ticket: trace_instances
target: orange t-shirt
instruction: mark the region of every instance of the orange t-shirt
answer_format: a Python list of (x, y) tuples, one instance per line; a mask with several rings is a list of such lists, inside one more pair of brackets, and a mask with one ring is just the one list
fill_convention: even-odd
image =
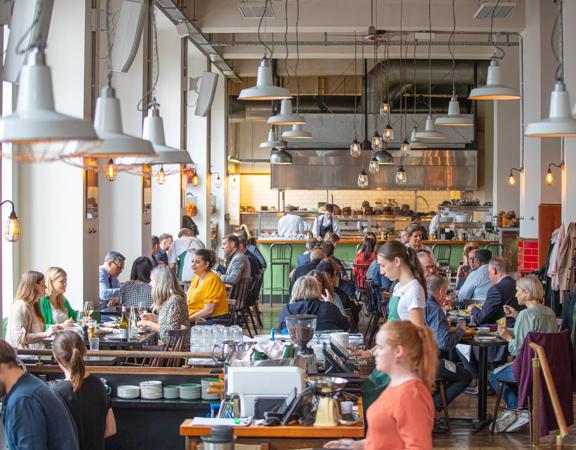
[(367, 410), (368, 431), (366, 437), (365, 450), (397, 450), (412, 449), (427, 450), (432, 449), (432, 436), (434, 417), (434, 408), (431, 393), (421, 380), (409, 380), (397, 386), (388, 386), (371, 406)]

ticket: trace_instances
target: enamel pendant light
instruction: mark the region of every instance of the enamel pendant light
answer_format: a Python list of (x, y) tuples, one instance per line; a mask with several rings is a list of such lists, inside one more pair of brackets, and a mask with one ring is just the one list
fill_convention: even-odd
[(472, 89), (469, 95), (468, 99), (473, 100), (494, 100), (498, 101), (507, 100), (517, 100), (521, 97), (517, 94), (516, 90), (503, 84), (503, 78), (498, 61), (495, 57), (492, 57), (488, 68), (486, 85), (481, 87)]
[(421, 149), (428, 148), (428, 147), (425, 143), (418, 140), (417, 137), (418, 129), (415, 125), (412, 129), (410, 141), (410, 145), (411, 149)]
[(312, 134), (308, 131), (304, 130), (302, 124), (293, 125), (291, 130), (284, 131), (282, 134), (282, 139), (308, 139), (312, 138)]
[(260, 101), (273, 100), (279, 100), (288, 99), (292, 97), (288, 89), (280, 87), (274, 86), (270, 60), (265, 55), (261, 61), (258, 69), (256, 86), (250, 88), (242, 89), (238, 98), (240, 100), (256, 100)]
[(445, 139), (445, 135), (435, 129), (433, 117), (429, 115), (426, 120), (425, 130), (421, 132), (416, 132), (415, 136), (417, 140), (441, 140)]
[(44, 50), (37, 47), (30, 49), (27, 57), (26, 64), (22, 67), (20, 75), (20, 86), (17, 100), (16, 113), (0, 118), (0, 142), (13, 144), (11, 151), (2, 154), (6, 157), (19, 162), (34, 162), (60, 160), (65, 158), (82, 156), (90, 148), (98, 144), (99, 140), (93, 125), (90, 121), (61, 114), (55, 111), (51, 70), (46, 64)]
[(288, 125), (305, 124), (306, 122), (303, 116), (293, 113), (292, 104), (292, 99), (285, 99), (281, 101), (281, 107), (280, 114), (275, 115), (268, 118), (267, 123), (274, 125)]
[(526, 128), (525, 135), (531, 137), (571, 137), (576, 136), (576, 120), (570, 115), (570, 102), (569, 93), (566, 91), (564, 83), (559, 79), (555, 85), (554, 89), (551, 93), (550, 99), (549, 118), (528, 124)]
[(446, 116), (438, 117), (435, 122), (435, 126), (472, 126), (473, 124), (471, 118), (460, 114), (460, 109), (458, 100), (454, 92), (449, 103), (448, 115)]
[(379, 165), (388, 165), (393, 164), (393, 157), (387, 150), (381, 149), (375, 152), (373, 157), (377, 159)]
[(264, 142), (263, 142), (258, 146), (261, 148), (276, 148), (281, 146), (283, 142), (278, 140), (278, 135), (277, 130), (275, 126), (272, 126), (269, 131), (268, 136), (268, 140)]

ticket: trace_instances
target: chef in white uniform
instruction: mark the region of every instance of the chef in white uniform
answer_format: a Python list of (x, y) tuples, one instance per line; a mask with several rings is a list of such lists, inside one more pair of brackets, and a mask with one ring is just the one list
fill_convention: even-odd
[(295, 214), (292, 214), (293, 211), (297, 210), (297, 208), (293, 206), (289, 205), (286, 209), (285, 215), (279, 219), (278, 224), (278, 235), (284, 237), (294, 237), (305, 234), (305, 224), (301, 217)]

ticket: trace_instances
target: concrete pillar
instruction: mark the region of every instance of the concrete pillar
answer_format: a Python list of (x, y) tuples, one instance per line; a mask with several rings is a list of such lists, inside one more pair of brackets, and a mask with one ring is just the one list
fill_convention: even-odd
[[(193, 186), (189, 184), (185, 187), (186, 193), (186, 203), (192, 201), (196, 204), (198, 213), (194, 219), (199, 229), (199, 237), (210, 249), (210, 206), (211, 202), (210, 195), (211, 188), (210, 183), (210, 115), (203, 117), (194, 116), (194, 108), (187, 108), (187, 124), (186, 147), (193, 159), (200, 182), (198, 186)], [(209, 70), (210, 64), (208, 58), (188, 42), (187, 49), (187, 77), (200, 77), (202, 72)], [(197, 94), (188, 92), (188, 104), (194, 104)]]
[[(68, 285), (66, 295), (75, 309), (81, 307), (84, 296), (84, 285), (92, 275), (97, 278), (97, 274), (85, 274), (83, 268), (84, 253), (83, 246), (84, 229), (83, 224), (83, 170), (61, 162), (33, 164), (14, 164), (14, 190), (18, 193), (17, 212), (21, 220), (22, 232), (21, 240), (13, 247), (18, 254), (14, 271), (15, 282), (27, 270), (45, 271), (49, 266), (61, 266), (68, 274)], [(56, 109), (62, 113), (83, 117), (90, 93), (85, 89), (86, 67), (85, 57), (87, 5), (85, 1), (71, 0), (55, 0), (47, 46), (47, 64), (51, 67)], [(13, 291), (8, 298), (3, 296), (4, 312), (13, 297)]]
[[(163, 119), (165, 133), (166, 145), (176, 148), (180, 148), (181, 129), (180, 123), (181, 113), (180, 103), (182, 99), (178, 87), (180, 82), (181, 48), (181, 39), (176, 32), (176, 26), (157, 8), (156, 13), (157, 30), (159, 49), (159, 76), (155, 95), (160, 105), (160, 112)], [(168, 232), (175, 236), (180, 228), (181, 196), (181, 179), (178, 165), (163, 167), (167, 171), (177, 170), (176, 174), (169, 175), (164, 185), (159, 185), (153, 176), (152, 180), (152, 234), (157, 235)], [(159, 166), (155, 166), (155, 170), (159, 170)]]
[[(212, 242), (213, 246), (219, 247), (223, 236), (226, 230), (225, 218), (228, 205), (227, 198), (227, 191), (228, 187), (226, 174), (227, 168), (227, 149), (228, 127), (228, 101), (226, 81), (225, 77), (221, 74), (214, 65), (211, 70), (219, 75), (214, 101), (212, 105), (210, 126), (211, 146), (210, 144), (212, 173), (211, 178), (211, 187), (212, 197), (215, 201), (215, 206), (216, 210), (212, 217), (212, 222), (217, 226), (218, 236), (217, 242)], [(216, 182), (218, 176), (220, 179), (220, 187), (218, 187)]]

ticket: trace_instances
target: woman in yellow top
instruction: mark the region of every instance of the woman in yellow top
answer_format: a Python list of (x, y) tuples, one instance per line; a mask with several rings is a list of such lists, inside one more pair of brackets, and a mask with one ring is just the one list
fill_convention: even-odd
[(228, 304), (225, 286), (219, 276), (214, 272), (211, 269), (215, 262), (215, 256), (212, 251), (205, 249), (196, 250), (192, 262), (192, 267), (194, 274), (187, 295), (188, 312), (190, 320), (214, 318), (228, 313)]

